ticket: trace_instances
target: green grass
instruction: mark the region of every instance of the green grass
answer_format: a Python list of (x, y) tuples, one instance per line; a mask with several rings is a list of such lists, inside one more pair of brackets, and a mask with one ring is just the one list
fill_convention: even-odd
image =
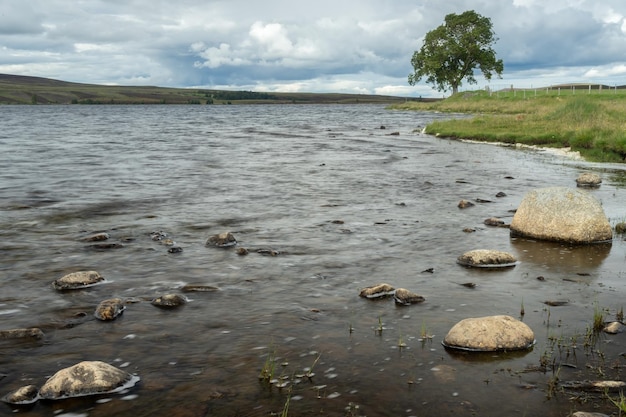
[(424, 103), (411, 101), (392, 105), (392, 109), (421, 110), (470, 114), (474, 117), (435, 121), (426, 127), (425, 132), (445, 137), (469, 139), (512, 144), (516, 143), (548, 147), (570, 148), (574, 151), (578, 151), (587, 160), (601, 162), (626, 162), (626, 90), (613, 90), (587, 92), (582, 91), (565, 93), (558, 91), (545, 91), (536, 96), (532, 93), (523, 94), (519, 92), (493, 93), (482, 91), (460, 93), (441, 101)]

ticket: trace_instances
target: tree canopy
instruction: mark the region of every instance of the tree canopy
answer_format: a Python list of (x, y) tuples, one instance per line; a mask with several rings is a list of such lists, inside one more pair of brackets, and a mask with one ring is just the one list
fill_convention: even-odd
[(444, 24), (426, 34), (421, 49), (414, 52), (411, 61), (414, 71), (408, 78), (409, 85), (414, 85), (423, 78), (440, 91), (446, 91), (452, 88), (452, 94), (457, 93), (464, 79), (470, 84), (477, 84), (474, 71), (477, 67), (488, 81), (494, 73), (501, 77), (504, 67), (502, 59), (497, 59), (493, 46), (498, 39), (493, 31), (490, 19), (471, 10), (458, 15), (453, 13), (446, 15)]

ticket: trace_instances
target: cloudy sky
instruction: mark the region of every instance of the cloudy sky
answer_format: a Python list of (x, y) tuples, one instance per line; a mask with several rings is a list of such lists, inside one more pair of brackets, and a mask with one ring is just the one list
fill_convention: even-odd
[(46, 77), (82, 83), (192, 87), (264, 91), (342, 92), (410, 96), (442, 96), (425, 83), (410, 87), (407, 81), (412, 53), (420, 48), (425, 34), (443, 23), (445, 15), (473, 10), (491, 19), (498, 39), (494, 49), (506, 65), (502, 79), (494, 78), (490, 83), (478, 76), (478, 85), (461, 88), (502, 88), (506, 86), (538, 87), (567, 82), (600, 82), (612, 85), (626, 85), (626, 1), (620, 0), (198, 0), (1, 0), (0, 5), (0, 73)]

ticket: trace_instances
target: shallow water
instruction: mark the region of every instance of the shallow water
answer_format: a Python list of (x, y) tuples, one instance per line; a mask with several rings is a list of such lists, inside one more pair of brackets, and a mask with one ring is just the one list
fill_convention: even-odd
[[(445, 140), (418, 133), (437, 114), (388, 111), (377, 105), (266, 106), (2, 106), (0, 144), (3, 166), (0, 175), (0, 328), (40, 327), (47, 334), (43, 341), (0, 340), (0, 395), (30, 383), (41, 385), (55, 371), (83, 360), (103, 360), (141, 377), (141, 382), (127, 393), (37, 404), (17, 411), (25, 415), (138, 416), (267, 416), (288, 409), (288, 415), (413, 416), (465, 415), (498, 416), (528, 415), (563, 416), (576, 409), (611, 412), (616, 408), (600, 395), (549, 390), (557, 369), (559, 380), (618, 379), (626, 350), (624, 335), (602, 336), (589, 348), (583, 340), (597, 307), (611, 319), (623, 305), (626, 243), (618, 236), (611, 245), (576, 247), (510, 238), (508, 229), (484, 226), (484, 219), (497, 216), (508, 223), (527, 190), (548, 186), (572, 186), (583, 171), (597, 171), (605, 180), (599, 189), (589, 191), (600, 199), (612, 225), (625, 219), (626, 172), (622, 166), (583, 163), (543, 152)], [(518, 316), (524, 307), (524, 319), (538, 338), (534, 349), (516, 354), (460, 354), (445, 350), (440, 342), (451, 327), (463, 318), (499, 314)], [(510, 251), (521, 261), (516, 267), (499, 270), (467, 269), (455, 263), (459, 254), (481, 248)], [(383, 281), (425, 296), (425, 303), (399, 308), (389, 299), (374, 301), (357, 297), (361, 288)], [(82, 290), (59, 292), (51, 288), (52, 281), (77, 270), (97, 270), (107, 283)], [(179, 292), (184, 284), (212, 285), (217, 291), (185, 293), (191, 302), (178, 309), (164, 310), (149, 304), (152, 297)], [(104, 322), (92, 318), (98, 302), (114, 296), (134, 301), (116, 321)], [(209, 236), (229, 230), (250, 253), (240, 257), (235, 250), (204, 246)], [(258, 379), (265, 364), (275, 364), (274, 376), (291, 383), (281, 390)], [(184, 250), (174, 255), (149, 235), (162, 230)], [(82, 239), (96, 232), (107, 232), (115, 248), (101, 249)], [(486, 201), (462, 210), (456, 206), (461, 199)], [(529, 372), (544, 358), (551, 364), (546, 372)], [(0, 403), (0, 415), (14, 415), (14, 407)], [(546, 306), (548, 300), (569, 301), (565, 306)], [(277, 251), (276, 257), (256, 252), (257, 248)], [(312, 365), (313, 378), (302, 376)]]

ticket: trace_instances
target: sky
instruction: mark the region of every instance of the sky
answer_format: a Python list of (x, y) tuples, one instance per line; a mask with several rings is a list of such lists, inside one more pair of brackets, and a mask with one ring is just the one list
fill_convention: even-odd
[(113, 85), (149, 85), (165, 87), (226, 89), (266, 92), (328, 92), (416, 97), (440, 97), (450, 93), (439, 92), (423, 81), (414, 86), (408, 84), (407, 78), (412, 69), (410, 62), (413, 52), (421, 48), (425, 34), (443, 23), (446, 15), (471, 10), (491, 19), (497, 39), (493, 49), (505, 65), (502, 77), (487, 81), (479, 74), (476, 85), (462, 84), (461, 90), (514, 87), (527, 88), (574, 82), (626, 85), (626, 1), (618, 0), (200, 0), (0, 0), (0, 73), (44, 77), (74, 82)]

